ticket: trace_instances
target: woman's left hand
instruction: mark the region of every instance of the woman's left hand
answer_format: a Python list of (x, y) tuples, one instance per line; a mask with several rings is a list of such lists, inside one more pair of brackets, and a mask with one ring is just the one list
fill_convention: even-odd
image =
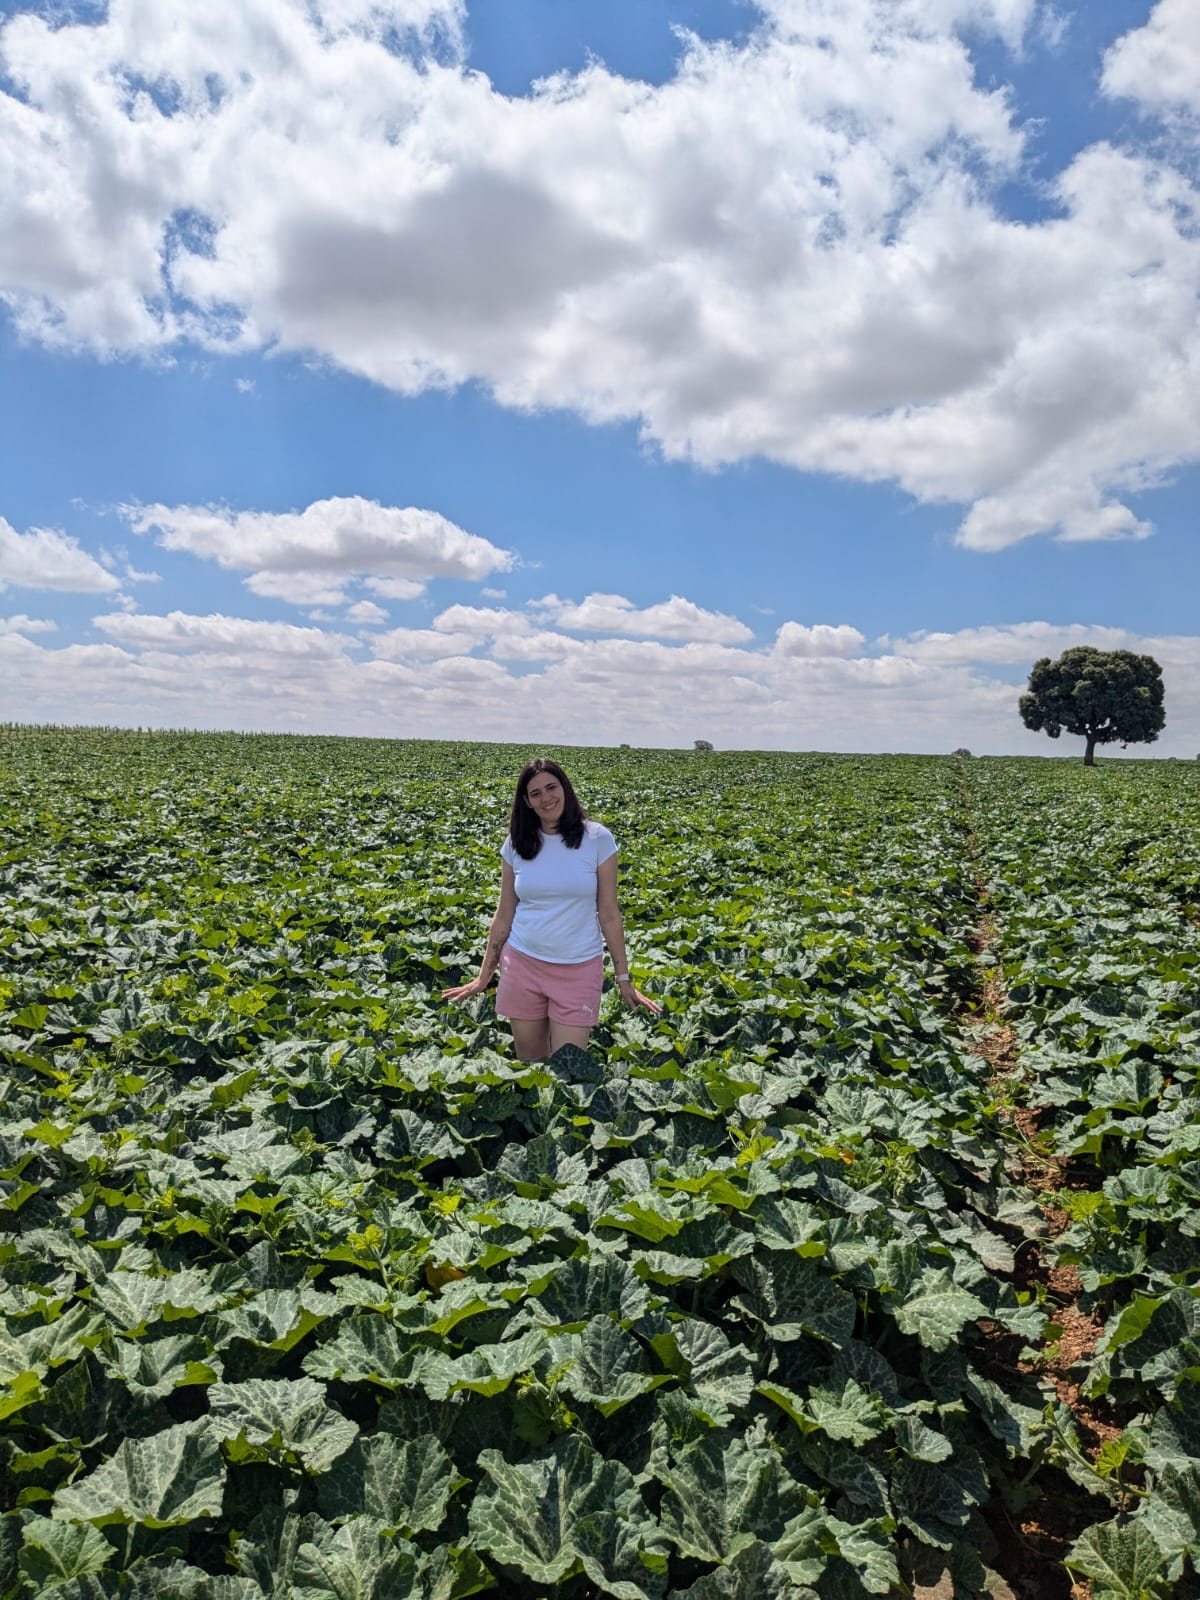
[(642, 994), (629, 980), (618, 984), (622, 999), (626, 1006), (634, 1011), (642, 1007), (653, 1015), (661, 1015), (662, 1007), (660, 1003)]

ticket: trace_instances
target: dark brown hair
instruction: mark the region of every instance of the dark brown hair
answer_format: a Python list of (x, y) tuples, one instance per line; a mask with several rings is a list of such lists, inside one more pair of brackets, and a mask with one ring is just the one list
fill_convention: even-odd
[(564, 804), (557, 830), (569, 848), (580, 848), (584, 834), (584, 823), (587, 817), (563, 768), (555, 760), (539, 757), (529, 762), (519, 775), (510, 815), (510, 836), (514, 849), (523, 859), (532, 860), (541, 847), (541, 832), (536, 814), (527, 800), (528, 785), (536, 775), (546, 772), (555, 777), (563, 788)]

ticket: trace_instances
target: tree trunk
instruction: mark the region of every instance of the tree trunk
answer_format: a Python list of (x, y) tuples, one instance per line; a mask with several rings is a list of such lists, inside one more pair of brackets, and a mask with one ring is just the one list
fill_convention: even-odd
[(1087, 741), (1084, 759), (1084, 764), (1088, 766), (1095, 766), (1095, 760), (1094, 754), (1096, 742), (1096, 736), (1089, 732), (1086, 736)]

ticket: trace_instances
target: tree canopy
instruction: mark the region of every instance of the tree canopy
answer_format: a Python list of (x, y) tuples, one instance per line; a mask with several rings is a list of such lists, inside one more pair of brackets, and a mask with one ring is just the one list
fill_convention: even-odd
[(1123, 650), (1107, 652), (1081, 645), (1066, 651), (1056, 660), (1041, 658), (1031, 669), (1028, 690), (1018, 703), (1024, 725), (1057, 739), (1062, 731), (1087, 739), (1084, 764), (1093, 765), (1096, 744), (1153, 742), (1165, 724), (1164, 691), (1161, 666), (1150, 656)]

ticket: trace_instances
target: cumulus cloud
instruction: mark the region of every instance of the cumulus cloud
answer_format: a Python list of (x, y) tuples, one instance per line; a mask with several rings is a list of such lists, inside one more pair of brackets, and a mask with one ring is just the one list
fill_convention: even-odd
[(807, 626), (789, 620), (777, 630), (774, 648), (777, 654), (784, 657), (845, 657), (859, 655), (865, 644), (864, 635), (857, 629), (847, 624), (832, 626), (825, 624)]
[(365, 587), (374, 593), (391, 600), (408, 600), (418, 598), (424, 593), (425, 584), (419, 580), (395, 578), (378, 578), (372, 577), (364, 580)]
[(505, 608), (469, 606), (458, 604), (448, 608), (433, 619), (432, 628), (436, 633), (461, 640), (464, 651), (488, 644), (490, 653), (496, 660), (542, 662), (562, 657), (582, 647), (582, 642), (568, 635), (541, 627), (526, 614)]
[[(107, 643), (56, 646), (0, 627), (0, 719), (196, 726), (612, 745), (687, 746), (697, 737), (736, 748), (944, 751), (964, 743), (977, 753), (1067, 753), (1021, 727), (1018, 714), (1019, 678), (1037, 657), (1079, 643), (1147, 651), (1163, 664), (1167, 688), (1167, 728), (1152, 750), (1132, 746), (1131, 754), (1192, 755), (1200, 745), (1200, 638), (1143, 636), (1088, 624), (1018, 623), (863, 644), (852, 654), (546, 633), (524, 616), (455, 606), (425, 629), (391, 629), (371, 637), (369, 655), (339, 631), (224, 616), (107, 614), (94, 620)], [(796, 624), (800, 637), (831, 636), (848, 648), (850, 625)]]
[[(508, 97), (453, 54), (463, 8), (446, 4), (219, 0), (180, 9), (111, 0), (102, 21), (57, 26), (23, 13), (0, 31), (0, 64), (15, 92), (0, 94), (1, 295), (28, 336), (105, 351), (148, 351), (185, 337), (230, 350), (269, 347), (306, 351), (406, 393), (477, 380), (507, 406), (567, 408), (591, 420), (634, 419), (665, 455), (715, 467), (753, 457), (900, 486), (923, 501), (963, 503), (962, 543), (986, 551), (1047, 531), (1072, 540), (1143, 536), (1150, 530), (1131, 502), (1138, 491), (1196, 456), (1200, 430), (1200, 248), (1193, 177), (1153, 147), (1098, 145), (1077, 154), (1052, 187), (1056, 213), (1033, 223), (1005, 215), (1002, 184), (1020, 178), (1025, 136), (1006, 91), (976, 69), (970, 42), (989, 31), (1013, 50), (1029, 42), (1034, 0), (758, 0), (743, 44), (684, 39), (675, 75), (657, 87), (621, 78), (597, 62)], [(1194, 93), (1195, 19), (1187, 0), (1161, 0), (1148, 27), (1128, 35), (1108, 56), (1104, 87), (1153, 109)], [(284, 571), (330, 570), (298, 553)], [(383, 572), (376, 581), (420, 583), (426, 575)]]
[(10, 634), (31, 635), (57, 631), (58, 624), (54, 620), (32, 618), (24, 614), (17, 614), (6, 618), (0, 616), (0, 634)]
[(324, 30), (330, 35), (342, 32), (364, 33), (371, 37), (378, 37), (392, 31), (412, 31), (423, 39), (439, 35), (448, 45), (460, 47), (466, 0), (320, 0), (312, 9)]
[(1134, 99), (1145, 112), (1181, 115), (1195, 124), (1200, 120), (1200, 14), (1192, 0), (1159, 0), (1147, 24), (1126, 34), (1112, 46), (1105, 56), (1102, 87), (1109, 95)]
[(626, 636), (725, 643), (740, 643), (753, 638), (753, 631), (736, 617), (706, 610), (674, 593), (667, 601), (640, 608), (622, 595), (593, 593), (579, 603), (560, 599), (552, 594), (530, 603), (532, 607), (559, 627), (571, 631), (609, 633)]
[(1044, 621), (969, 628), (948, 632), (919, 632), (903, 638), (879, 640), (881, 647), (898, 657), (942, 664), (983, 664), (1027, 668), (1043, 656), (1055, 657), (1068, 649), (1083, 646), (1106, 651), (1122, 650), (1150, 654), (1165, 667), (1184, 670), (1184, 684), (1200, 679), (1200, 642), (1192, 635), (1144, 635), (1125, 628), (1090, 624), (1056, 624)]
[(1136, 648), (1136, 636), (1126, 629), (1082, 624), (1060, 625), (1042, 621), (1021, 624), (968, 628), (952, 632), (922, 632), (890, 642), (896, 655), (944, 663), (988, 663), (1026, 666), (1042, 656), (1056, 656), (1069, 648), (1084, 646), (1107, 651)]
[(388, 620), (388, 613), (380, 606), (369, 600), (361, 600), (347, 607), (345, 614), (346, 621), (363, 626), (378, 626)]
[(111, 593), (120, 589), (118, 579), (80, 546), (75, 538), (56, 529), (34, 529), (23, 535), (0, 516), (0, 593), (9, 587), (75, 593)]
[(251, 574), (244, 580), (248, 590), (264, 598), (283, 600), (297, 606), (308, 607), (337, 606), (345, 601), (345, 585), (336, 577), (329, 574), (304, 571), (259, 571)]
[(157, 535), (158, 545), (215, 561), (223, 568), (249, 573), (244, 582), (254, 593), (304, 606), (339, 604), (345, 599), (346, 584), (360, 580), (374, 592), (390, 598), (407, 599), (419, 596), (431, 578), (448, 577), (475, 581), (513, 566), (513, 554), (465, 531), (437, 513), (423, 509), (387, 507), (360, 497), (317, 500), (299, 512), (236, 511), (223, 506), (126, 506), (122, 512), (137, 533)]
[(123, 645), (145, 650), (211, 655), (230, 653), (247, 654), (265, 658), (320, 657), (340, 656), (357, 642), (347, 636), (326, 632), (322, 629), (274, 622), (235, 618), (220, 614), (194, 615), (175, 610), (165, 615), (114, 613), (95, 616), (93, 625)]
[(438, 631), (430, 629), (396, 628), (379, 635), (370, 640), (374, 655), (383, 660), (424, 662), (450, 656), (460, 656), (470, 652), (479, 641), (477, 636), (466, 632)]
[(456, 604), (445, 609), (433, 619), (432, 627), (440, 632), (462, 632), (478, 641), (503, 635), (528, 634), (533, 631), (530, 619), (521, 613), (504, 608), (471, 606)]

